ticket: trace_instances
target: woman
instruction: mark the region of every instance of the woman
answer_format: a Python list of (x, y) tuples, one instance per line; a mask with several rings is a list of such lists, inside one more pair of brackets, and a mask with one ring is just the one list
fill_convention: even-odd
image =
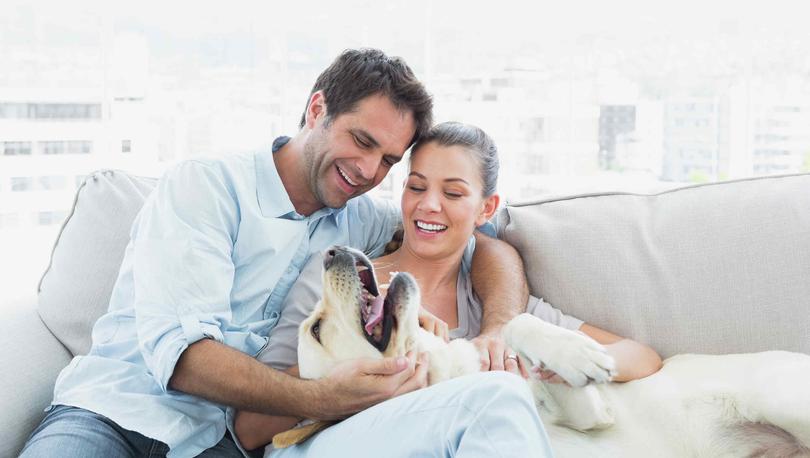
[[(423, 312), (419, 319), (422, 326), (438, 335), (453, 338), (475, 338), (480, 330), (482, 307), (471, 287), (469, 264), (474, 246), (473, 230), (488, 221), (498, 207), (499, 197), (496, 193), (498, 166), (497, 150), (489, 136), (477, 127), (456, 123), (444, 123), (436, 126), (412, 148), (409, 172), (401, 200), (403, 235), (401, 246), (374, 261), (378, 280), (383, 289), (393, 272), (407, 271), (415, 277), (421, 289)], [(618, 373), (614, 381), (628, 381), (652, 374), (661, 367), (661, 359), (655, 351), (646, 346), (603, 330), (566, 315), (537, 298), (531, 296), (526, 310), (547, 321), (566, 328), (583, 332), (604, 346), (615, 359)], [(311, 311), (320, 296), (321, 259), (312, 259), (287, 297), (281, 320), (271, 335), (266, 351), (259, 356), (260, 360), (277, 368), (284, 368), (297, 375), (295, 367), (298, 325)], [(235, 431), (242, 444), (249, 449), (268, 443), (274, 434), (292, 427), (299, 420), (287, 417), (273, 417), (241, 411), (236, 417)], [(562, 382), (554, 373), (544, 372), (539, 375), (550, 382)], [(514, 372), (519, 371), (515, 361), (503, 361)]]

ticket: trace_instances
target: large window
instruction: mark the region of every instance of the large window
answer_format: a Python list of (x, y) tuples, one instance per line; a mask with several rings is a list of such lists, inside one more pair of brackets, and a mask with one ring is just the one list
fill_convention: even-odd
[[(173, 3), (118, 4), (95, 8), (86, 3), (9, 1), (0, 26), (5, 67), (0, 77), (0, 119), (26, 122), (84, 120), (98, 124), (101, 142), (44, 142), (39, 149), (44, 155), (132, 152), (137, 139), (138, 159), (157, 162), (157, 171), (188, 157), (217, 155), (266, 147), (276, 135), (294, 133), (308, 92), (317, 74), (345, 47), (373, 46), (404, 57), (435, 97), (435, 119), (471, 122), (487, 130), (502, 148), (501, 193), (510, 200), (534, 197), (523, 192), (566, 191), (546, 189), (536, 183), (557, 183), (579, 188), (607, 182), (640, 190), (761, 174), (807, 171), (810, 142), (810, 43), (804, 22), (789, 1), (746, 3), (719, 0), (705, 4), (692, 0), (675, 3), (626, 1), (546, 4), (527, 1), (498, 5), (456, 0), (370, 3), (364, 0), (271, 4), (249, 0), (229, 8), (212, 1), (196, 1), (193, 8)], [(294, 18), (305, 18), (318, 34), (307, 33)], [(787, 156), (757, 153), (765, 147), (785, 151)], [(777, 139), (788, 147), (761, 144), (762, 139)], [(3, 155), (22, 154), (32, 149), (9, 148)], [(14, 94), (14, 100), (2, 100), (2, 94)]]
[[(602, 191), (650, 192), (686, 184), (761, 175), (810, 171), (810, 40), (800, 1), (737, 2), (730, 0), (661, 2), (637, 0), (566, 2), (451, 0), (266, 2), (261, 0), (173, 2), (107, 2), (100, 0), (1, 0), (0, 15), (0, 214), (26, 214), (15, 221), (16, 230), (53, 228), (72, 201), (72, 194), (83, 176), (99, 168), (120, 169), (153, 177), (182, 159), (267, 149), (276, 135), (294, 135), (314, 79), (343, 49), (370, 46), (404, 58), (434, 97), (436, 121), (454, 120), (479, 125), (495, 139), (501, 156), (499, 190), (505, 202), (532, 199), (548, 194)], [(387, 181), (373, 192), (397, 199), (407, 165), (394, 166)], [(53, 234), (45, 231), (38, 241), (30, 230), (30, 245), (50, 245)]]

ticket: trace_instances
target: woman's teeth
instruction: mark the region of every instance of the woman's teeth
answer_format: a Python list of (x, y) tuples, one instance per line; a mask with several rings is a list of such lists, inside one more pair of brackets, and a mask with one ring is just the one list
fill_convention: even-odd
[(443, 231), (447, 229), (447, 225), (425, 223), (421, 221), (415, 221), (418, 228), (424, 231), (431, 232), (439, 232)]

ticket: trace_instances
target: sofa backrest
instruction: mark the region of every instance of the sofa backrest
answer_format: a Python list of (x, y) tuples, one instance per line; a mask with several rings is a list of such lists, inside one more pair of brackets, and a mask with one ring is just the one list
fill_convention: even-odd
[(145, 199), (157, 183), (157, 179), (138, 177), (117, 171), (105, 170), (90, 174), (77, 192), (72, 211), (63, 225), (52, 252), (50, 264), (40, 282), (38, 294), (38, 311), (45, 324), (73, 355), (86, 354), (90, 348), (92, 327), (97, 319), (107, 311), (112, 290), (129, 240), (130, 228)]
[[(810, 352), (810, 174), (761, 178), (689, 187), (653, 195), (611, 194), (582, 195), (510, 205), (499, 213), (499, 233), (523, 254), (531, 291), (567, 313), (603, 328), (650, 344), (664, 356), (680, 353), (730, 353), (777, 349)], [(54, 248), (51, 263), (40, 283), (38, 312), (49, 329), (75, 355), (89, 351), (92, 325), (106, 310), (129, 237), (130, 225), (157, 181), (110, 170), (92, 173), (78, 191), (72, 212), (64, 224)]]
[(650, 344), (665, 357), (678, 353), (735, 353), (778, 349), (810, 353), (810, 174), (757, 178), (688, 187), (651, 195), (613, 193), (584, 195), (507, 205), (498, 215), (499, 234), (522, 253), (531, 292), (566, 312), (596, 326)]

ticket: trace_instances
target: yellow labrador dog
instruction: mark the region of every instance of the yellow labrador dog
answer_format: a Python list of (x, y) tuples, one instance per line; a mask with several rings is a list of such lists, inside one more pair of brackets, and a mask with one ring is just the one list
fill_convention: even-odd
[[(781, 352), (721, 356), (683, 355), (667, 359), (662, 370), (647, 378), (627, 383), (609, 383), (614, 372), (613, 360), (598, 343), (582, 334), (551, 325), (525, 313), (513, 319), (504, 329), (505, 342), (529, 365), (546, 367), (561, 376), (568, 385), (529, 380), (538, 408), (557, 456), (618, 457), (735, 457), (748, 456), (787, 457), (810, 456), (810, 355)], [(323, 299), (299, 328), (299, 374), (305, 378), (322, 378), (339, 362), (360, 357), (400, 356), (411, 350), (430, 353), (429, 384), (479, 371), (478, 353), (471, 343), (459, 338), (448, 343), (418, 327), (419, 287), (410, 274), (396, 273), (384, 298), (379, 292), (372, 264), (361, 252), (336, 246), (325, 253)]]

